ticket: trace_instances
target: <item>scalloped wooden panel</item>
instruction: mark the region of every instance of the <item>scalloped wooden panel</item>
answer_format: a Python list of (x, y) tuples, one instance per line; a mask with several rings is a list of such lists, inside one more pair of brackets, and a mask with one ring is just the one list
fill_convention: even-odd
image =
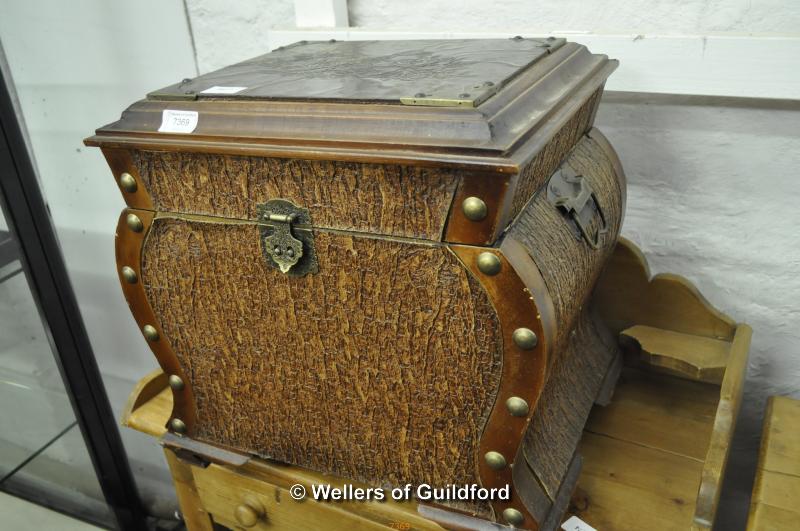
[(647, 260), (636, 246), (626, 238), (621, 238), (596, 286), (592, 301), (615, 334), (635, 325), (643, 325), (677, 332), (730, 341), (733, 337), (736, 329), (736, 322), (712, 306), (690, 281), (682, 276), (671, 274), (661, 274), (651, 277)]

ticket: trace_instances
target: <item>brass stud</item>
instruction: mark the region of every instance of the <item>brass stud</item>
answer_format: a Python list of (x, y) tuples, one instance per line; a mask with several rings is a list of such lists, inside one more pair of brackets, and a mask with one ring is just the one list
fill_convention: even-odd
[(180, 391), (184, 389), (184, 382), (179, 376), (175, 375), (169, 375), (169, 387), (175, 391)]
[(494, 470), (501, 470), (506, 467), (507, 463), (505, 457), (501, 453), (494, 451), (490, 451), (485, 454), (484, 458), (488, 466)]
[(524, 517), (522, 513), (516, 509), (512, 508), (506, 508), (503, 512), (503, 517), (507, 523), (513, 526), (517, 526), (521, 525), (524, 521)]
[(144, 227), (142, 221), (137, 215), (133, 214), (128, 214), (126, 219), (126, 223), (130, 230), (137, 233), (142, 231)]
[(513, 333), (512, 337), (516, 345), (523, 350), (532, 350), (538, 345), (538, 338), (534, 332), (527, 328), (517, 328)]
[(480, 221), (486, 218), (488, 211), (486, 203), (478, 197), (471, 196), (465, 199), (462, 203), (462, 210), (466, 218), (472, 221)]
[(134, 284), (138, 282), (138, 277), (134, 269), (128, 266), (123, 266), (121, 269), (122, 276), (124, 280), (130, 284)]
[(501, 261), (496, 255), (490, 252), (482, 252), (477, 259), (477, 265), (479, 270), (484, 274), (492, 276), (500, 272), (501, 268)]
[(132, 193), (137, 190), (137, 184), (135, 178), (129, 173), (125, 172), (120, 175), (119, 182), (121, 187), (125, 192)]
[(173, 418), (170, 422), (170, 427), (173, 432), (180, 434), (184, 434), (187, 430), (185, 423), (181, 419), (177, 418)]
[(528, 403), (523, 399), (517, 396), (513, 396), (506, 400), (506, 406), (509, 412), (512, 416), (519, 417), (524, 417), (528, 415), (529, 409)]
[(154, 342), (159, 339), (159, 334), (156, 328), (148, 324), (143, 327), (142, 330), (145, 337), (148, 341)]

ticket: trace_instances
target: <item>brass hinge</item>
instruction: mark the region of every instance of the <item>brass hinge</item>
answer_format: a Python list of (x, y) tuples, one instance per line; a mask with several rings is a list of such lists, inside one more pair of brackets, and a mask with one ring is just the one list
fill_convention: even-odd
[(314, 241), (309, 211), (283, 199), (273, 199), (262, 205), (257, 205), (258, 221), (262, 248), (265, 258), (269, 264), (278, 269), (283, 273), (293, 276), (303, 276), (309, 273), (318, 273), (318, 264), (314, 247)]
[(178, 91), (155, 91), (147, 94), (147, 99), (151, 100), (170, 101), (193, 101), (198, 99), (198, 94), (192, 91), (184, 92), (182, 93)]

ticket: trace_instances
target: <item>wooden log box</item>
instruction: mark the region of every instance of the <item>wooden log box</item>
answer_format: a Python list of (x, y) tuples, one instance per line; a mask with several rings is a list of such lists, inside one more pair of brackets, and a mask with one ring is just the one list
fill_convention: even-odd
[(607, 400), (619, 369), (617, 340), (588, 307), (587, 300), (618, 239), (625, 203), (625, 179), (614, 149), (592, 125), (605, 81), (617, 63), (559, 38), (503, 40), (304, 42), (159, 90), (128, 108), (119, 121), (99, 129), (86, 143), (101, 147), (128, 206), (119, 219), (116, 248), (120, 281), (132, 313), (167, 377), (173, 394), (169, 444), (204, 459), (236, 462), (239, 455), (257, 455), (376, 487), (405, 485), (510, 487), (510, 499), (442, 501), (427, 515), (445, 523), (460, 514), (525, 529), (556, 529), (580, 473), (579, 439), (593, 402)]
[[(742, 391), (751, 333), (747, 324), (738, 324), (712, 307), (686, 279), (665, 273), (652, 278), (640, 252), (629, 242), (622, 238), (597, 284), (591, 303), (601, 318), (626, 347), (625, 365), (609, 406), (594, 406), (580, 440), (579, 450), (584, 462), (565, 519), (576, 517), (603, 531), (712, 529)], [(123, 425), (160, 438), (173, 476), (182, 514), (190, 530), (209, 530), (220, 525), (235, 529), (245, 526), (265, 530), (323, 529), (333, 531), (360, 529), (426, 530), (492, 528), (497, 525), (450, 513), (448, 521), (432, 521), (430, 516), (441, 517), (442, 513), (417, 500), (334, 502), (292, 499), (289, 489), (298, 483), (310, 491), (315, 484), (340, 486), (351, 481), (274, 461), (241, 456), (236, 463), (223, 463), (216, 454), (212, 462), (171, 444), (174, 435), (164, 433), (174, 402), (167, 375), (159, 369), (142, 379), (131, 395), (122, 420)], [(754, 529), (767, 522), (790, 522), (775, 507), (791, 507), (784, 490), (772, 489), (767, 497), (757, 495), (767, 491), (757, 480), (750, 526)], [(782, 456), (791, 444), (773, 444), (766, 434), (760, 469), (773, 468), (763, 457), (776, 448)], [(780, 443), (784, 443), (775, 425), (788, 437), (795, 433), (773, 420), (768, 431)], [(778, 525), (764, 529), (787, 529)]]

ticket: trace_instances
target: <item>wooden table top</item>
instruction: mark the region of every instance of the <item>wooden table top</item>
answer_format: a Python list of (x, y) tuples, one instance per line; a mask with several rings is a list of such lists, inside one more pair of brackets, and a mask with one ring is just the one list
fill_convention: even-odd
[(800, 400), (777, 396), (769, 399), (765, 416), (759, 461), (751, 504), (750, 516), (747, 531), (780, 531), (800, 528)]

